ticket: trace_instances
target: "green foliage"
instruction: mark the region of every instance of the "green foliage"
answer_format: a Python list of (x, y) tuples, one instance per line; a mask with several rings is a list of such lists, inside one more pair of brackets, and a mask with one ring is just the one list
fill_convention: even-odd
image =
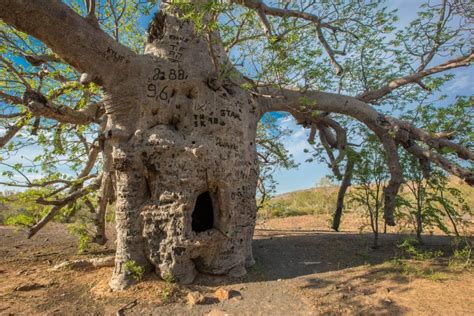
[(89, 247), (91, 240), (90, 233), (87, 229), (86, 225), (85, 224), (75, 223), (77, 224), (73, 224), (69, 225), (69, 230), (71, 234), (78, 236), (79, 240), (78, 247), (78, 253), (81, 254), (86, 253), (89, 248)]
[(133, 260), (129, 260), (124, 263), (124, 268), (127, 274), (129, 274), (135, 281), (139, 282), (142, 278), (144, 274), (145, 270), (145, 269)]
[(2, 214), (4, 217), (4, 225), (29, 227), (50, 210), (50, 207), (40, 205), (34, 202), (37, 198), (43, 194), (45, 194), (49, 191), (42, 189), (44, 190), (28, 190), (21, 192), (6, 192), (0, 195), (0, 205), (2, 208)]
[[(473, 201), (466, 200), (470, 194), (466, 192), (462, 193), (459, 186), (453, 186), (454, 178), (449, 178), (446, 173), (435, 166), (430, 166), (430, 177), (426, 178), (419, 161), (409, 154), (403, 151), (400, 154), (404, 175), (406, 181), (402, 188), (402, 192), (399, 196), (398, 214), (405, 220), (411, 224), (421, 241), (421, 232), (427, 229), (437, 228), (447, 234), (454, 234), (458, 236), (463, 233), (466, 223), (462, 218), (473, 215), (469, 206)], [(440, 133), (447, 134), (452, 139), (469, 147), (473, 145), (473, 102), (472, 98), (457, 97), (455, 102), (452, 106), (445, 108), (436, 107), (432, 105), (426, 105), (418, 109), (416, 113), (408, 114), (405, 118), (416, 122), (419, 127), (423, 128), (433, 135)], [(456, 163), (457, 156), (444, 148), (438, 148), (439, 152), (446, 154), (449, 159)]]
[(422, 249), (419, 240), (412, 238), (406, 238), (397, 245), (399, 252), (392, 261), (393, 266), (403, 275), (406, 276), (421, 277), (429, 279), (433, 281), (440, 281), (446, 279), (447, 275), (433, 268), (430, 264), (431, 261), (438, 259), (445, 255), (443, 251), (437, 250)]
[(456, 271), (470, 270), (472, 268), (473, 264), (474, 255), (472, 251), (472, 243), (470, 240), (463, 238), (458, 238), (454, 240), (453, 247), (453, 255), (450, 257), (448, 265), (451, 270)]
[(383, 197), (383, 189), (389, 179), (389, 175), (385, 159), (383, 148), (379, 141), (371, 134), (367, 134), (367, 139), (362, 149), (357, 157), (353, 172), (354, 189), (350, 191), (348, 198), (348, 205), (359, 207), (363, 210), (368, 217), (370, 222), (370, 226), (374, 235), (374, 247), (378, 247), (378, 238), (380, 219), (380, 214), (383, 209), (384, 200)]
[[(436, 250), (424, 249), (418, 240), (413, 238), (405, 238), (398, 246), (399, 252), (391, 262), (402, 275), (407, 276), (423, 277), (435, 281), (441, 281), (446, 279), (450, 276), (446, 273), (445, 264), (446, 260), (444, 258), (447, 254), (440, 250)], [(472, 267), (472, 247), (470, 243), (458, 242), (461, 239), (457, 239), (453, 246), (453, 252), (447, 261), (447, 265), (448, 269), (454, 272), (458, 272), (468, 270)]]
[(165, 282), (164, 286), (161, 292), (161, 300), (164, 304), (172, 302), (180, 294), (180, 290), (176, 283), (176, 281), (170, 272), (166, 272), (163, 277), (163, 281)]
[(411, 238), (405, 238), (402, 242), (397, 245), (398, 249), (401, 251), (401, 257), (403, 258), (417, 260), (421, 261), (433, 259), (441, 257), (444, 253), (439, 250), (435, 251), (419, 249), (420, 244), (418, 240)]
[(26, 227), (31, 226), (34, 222), (34, 218), (25, 214), (20, 214), (16, 215), (13, 215), (6, 218), (4, 220), (3, 224), (9, 226), (22, 226)]

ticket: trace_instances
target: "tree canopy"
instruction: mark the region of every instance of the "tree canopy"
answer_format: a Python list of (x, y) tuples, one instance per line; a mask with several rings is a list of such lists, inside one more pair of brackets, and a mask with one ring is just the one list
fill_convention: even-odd
[[(384, 188), (385, 220), (392, 225), (395, 196), (404, 180), (400, 152), (405, 151), (412, 155), (427, 178), (433, 168), (463, 178), (469, 185), (474, 185), (473, 160), (473, 95), (448, 96), (446, 86), (455, 79), (452, 69), (469, 67), (473, 60), (472, 5), (468, 0), (425, 1), (420, 8), (417, 17), (404, 28), (397, 28), (398, 11), (387, 9), (386, 2), (378, 0), (352, 1), (327, 0), (269, 1), (252, 0), (192, 1), (169, 0), (164, 2), (179, 9), (183, 18), (193, 22), (197, 31), (209, 40), (209, 53), (215, 60), (213, 78), (218, 84), (226, 80), (237, 82), (258, 99), (262, 113), (280, 111), (291, 113), (301, 125), (310, 130), (308, 142), (312, 145), (314, 160), (327, 162), (336, 178), (342, 182), (338, 209), (342, 209), (343, 197), (351, 181), (354, 161), (374, 135), (383, 148), (389, 179)], [(155, 12), (157, 3), (152, 1), (108, 0), (64, 1), (27, 1), (7, 0), (0, 3), (0, 36), (2, 40), (0, 63), (1, 134), (0, 138), (2, 186), (26, 189), (16, 197), (36, 204), (30, 211), (30, 236), (60, 212), (72, 215), (78, 208), (101, 209), (101, 215), (114, 199), (113, 180), (105, 176), (107, 148), (104, 144), (105, 118), (109, 110), (104, 104), (104, 87), (113, 80), (107, 70), (107, 62), (116, 61), (126, 64), (128, 56), (144, 53), (144, 21)], [(276, 167), (291, 168), (294, 164), (279, 139), (286, 133), (275, 124), (275, 115), (267, 114), (262, 118), (257, 138), (260, 163), (260, 191), (264, 199), (272, 189), (271, 172)], [(218, 41), (230, 58), (224, 62), (217, 60), (213, 46)], [(148, 41), (153, 40), (152, 35), (160, 20), (155, 18), (148, 29)], [(98, 60), (100, 45), (109, 47)], [(237, 70), (243, 75), (243, 81), (235, 79)]]

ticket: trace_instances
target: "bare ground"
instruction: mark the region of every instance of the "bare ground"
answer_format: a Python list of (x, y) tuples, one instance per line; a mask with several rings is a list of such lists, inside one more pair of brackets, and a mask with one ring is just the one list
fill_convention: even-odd
[[(383, 246), (375, 251), (370, 248), (372, 240), (370, 234), (358, 232), (354, 229), (339, 233), (329, 232), (326, 217), (300, 216), (283, 219), (275, 219), (259, 223), (254, 240), (254, 254), (257, 262), (245, 277), (237, 279), (200, 275), (193, 286), (178, 286), (162, 281), (152, 274), (145, 276), (143, 282), (124, 292), (113, 293), (108, 290), (107, 283), (112, 268), (49, 271), (54, 264), (73, 259), (114, 254), (112, 243), (89, 254), (80, 256), (76, 254), (76, 238), (68, 234), (66, 227), (60, 224), (50, 224), (31, 240), (25, 239), (25, 232), (0, 226), (0, 314), (69, 315), (115, 315), (120, 308), (128, 304), (130, 308), (124, 309), (123, 315), (204, 315), (211, 312), (215, 315), (316, 315), (389, 314), (448, 315), (470, 315), (474, 307), (474, 298), (472, 294), (474, 283), (472, 272), (454, 272), (448, 269), (445, 258), (418, 263), (410, 263), (409, 268), (417, 272), (402, 271), (392, 260), (399, 250), (395, 244), (405, 236), (393, 234), (382, 235), (380, 241)], [(425, 237), (426, 248), (448, 250), (450, 240), (446, 237), (433, 235)], [(221, 303), (212, 297), (214, 292), (219, 287), (237, 291), (242, 294)], [(207, 297), (204, 305), (189, 306), (186, 301), (186, 292), (197, 290)]]

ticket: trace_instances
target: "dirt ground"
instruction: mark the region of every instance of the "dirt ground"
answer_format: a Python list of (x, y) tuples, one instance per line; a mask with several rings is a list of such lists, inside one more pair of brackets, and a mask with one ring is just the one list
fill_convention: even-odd
[[(326, 217), (300, 216), (282, 219), (272, 219), (258, 224), (253, 245), (256, 264), (246, 276), (238, 279), (200, 275), (193, 286), (180, 286), (160, 280), (152, 274), (145, 276), (143, 282), (123, 292), (111, 293), (106, 284), (113, 268), (85, 270), (66, 269), (57, 271), (50, 271), (55, 264), (68, 260), (113, 254), (113, 242), (102, 248), (96, 248), (86, 255), (76, 255), (77, 240), (67, 232), (66, 225), (51, 223), (31, 240), (26, 240), (24, 231), (0, 226), (0, 315), (116, 315), (120, 309), (122, 315), (255, 315), (328, 315), (379, 314), (454, 315), (470, 315), (474, 309), (474, 279), (471, 271), (455, 272), (448, 269), (445, 258), (409, 264), (409, 269), (402, 270), (393, 261), (399, 250), (396, 245), (404, 236), (393, 234), (381, 235), (380, 240), (382, 247), (376, 250), (371, 250), (372, 236), (367, 233), (360, 233), (355, 229), (337, 233), (329, 231)], [(448, 250), (450, 240), (446, 237), (433, 235), (425, 238), (426, 248)], [(221, 302), (213, 298), (213, 292), (220, 287), (240, 292), (237, 296)], [(187, 303), (186, 294), (191, 291), (200, 291), (206, 298), (204, 304), (191, 306)], [(419, 271), (414, 274), (406, 271)]]

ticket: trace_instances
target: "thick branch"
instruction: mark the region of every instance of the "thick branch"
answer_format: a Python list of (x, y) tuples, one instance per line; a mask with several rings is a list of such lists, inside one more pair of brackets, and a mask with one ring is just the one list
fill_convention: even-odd
[(53, 54), (54, 55), (43, 54), (45, 55), (24, 55), (25, 59), (33, 66), (39, 66), (42, 64), (50, 62), (61, 62), (61, 59), (57, 57), (57, 56)]
[(421, 147), (415, 144), (411, 144), (404, 147), (406, 150), (418, 158), (430, 161), (434, 163), (449, 173), (457, 176), (462, 179), (466, 181), (469, 185), (474, 186), (474, 173), (468, 169), (460, 166), (450, 161), (438, 153), (434, 151), (427, 149)]
[(448, 135), (433, 136), (429, 133), (423, 130), (416, 127), (405, 121), (400, 120), (393, 118), (386, 118), (393, 126), (394, 130), (398, 131), (401, 129), (409, 133), (409, 137), (423, 142), (431, 148), (438, 150), (445, 148), (449, 148), (455, 151), (459, 158), (466, 160), (470, 160), (474, 161), (474, 153), (470, 151), (465, 147), (455, 143), (444, 137)]
[(40, 116), (51, 119), (59, 121), (57, 122), (81, 125), (86, 125), (92, 123), (97, 123), (100, 117), (103, 113), (103, 108), (101, 107), (101, 103), (92, 103), (80, 110), (75, 110), (66, 106), (56, 106), (51, 104), (42, 94), (35, 92), (25, 92), (24, 97), (24, 101), (29, 110), (36, 116)]
[(96, 82), (111, 83), (117, 73), (112, 70), (128, 63), (134, 54), (131, 50), (119, 44), (104, 32), (76, 13), (60, 0), (1, 0), (0, 5), (0, 18), (6, 23), (13, 26), (19, 30), (31, 35), (48, 45), (56, 54), (79, 71), (92, 73), (97, 76)]

